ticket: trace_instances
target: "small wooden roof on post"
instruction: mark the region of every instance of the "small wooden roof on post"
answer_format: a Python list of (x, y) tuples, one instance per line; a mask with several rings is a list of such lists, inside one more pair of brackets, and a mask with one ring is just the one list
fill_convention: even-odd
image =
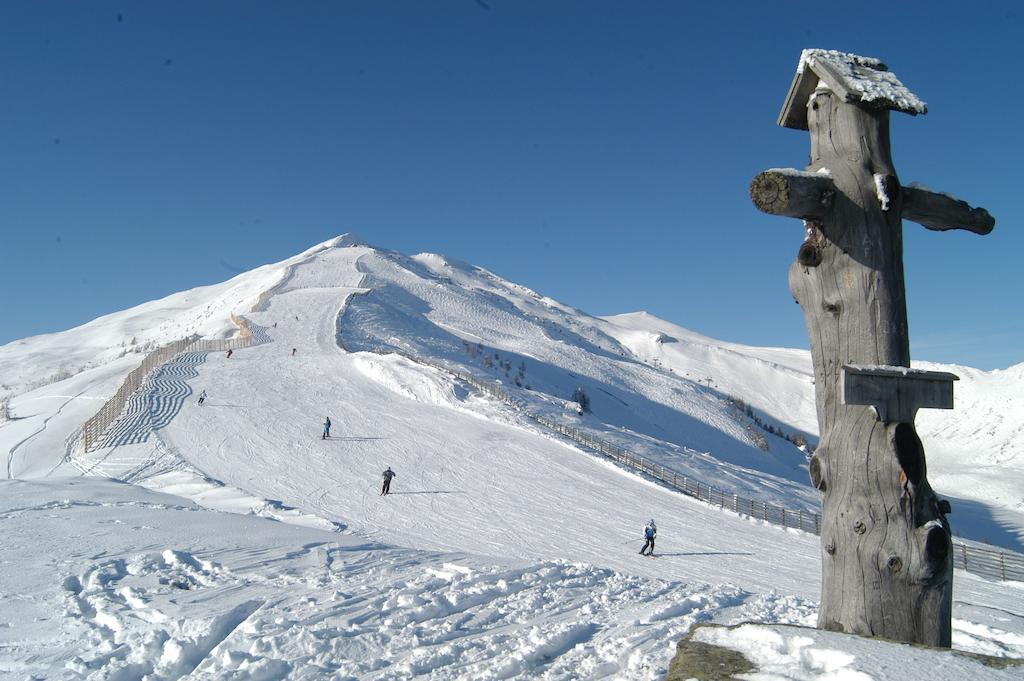
[(808, 100), (820, 83), (824, 85), (848, 102), (855, 102), (870, 108), (883, 108), (900, 111), (914, 115), (927, 113), (927, 105), (902, 84), (883, 62), (879, 60), (833, 50), (805, 49), (802, 53), (794, 79), (791, 85), (778, 121), (779, 126), (796, 129), (808, 130), (807, 112), (806, 107)]

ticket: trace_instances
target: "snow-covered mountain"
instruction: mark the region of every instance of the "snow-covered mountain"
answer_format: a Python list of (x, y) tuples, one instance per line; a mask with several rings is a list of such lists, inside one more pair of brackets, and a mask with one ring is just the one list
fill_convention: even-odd
[[(3, 547), (0, 559), (38, 562), (38, 573), (0, 577), (3, 593), (37, 593), (18, 610), (19, 627), (0, 625), (0, 672), (49, 673), (62, 668), (69, 677), (177, 678), (193, 671), (215, 677), (466, 678), (654, 678), (665, 671), (673, 640), (698, 621), (807, 622), (819, 588), (817, 538), (768, 526), (681, 496), (558, 439), (522, 413), (542, 415), (609, 441), (671, 469), (748, 497), (812, 510), (818, 499), (807, 483), (805, 452), (793, 443), (816, 440), (809, 358), (805, 351), (747, 347), (713, 340), (642, 313), (600, 319), (472, 266), (432, 254), (403, 256), (346, 235), (221, 283), (170, 296), (61, 332), (0, 346), (0, 380), (12, 419), (0, 423), (0, 452), (5, 453), (1, 516), (15, 541)], [(959, 374), (957, 411), (919, 417), (936, 488), (949, 495), (974, 536), (1020, 547), (1020, 439), (1024, 416), (1006, 407), (1020, 397), (1022, 365), (999, 373), (941, 367)], [(189, 351), (150, 377), (133, 406), (134, 413), (98, 451), (82, 452), (78, 430), (142, 358), (140, 351), (194, 334), (209, 338), (232, 336), (244, 316), (258, 341), (231, 356)], [(967, 576), (960, 579), (956, 645), (981, 652), (1021, 654), (1023, 626), (1003, 624), (993, 609), (1001, 587)], [(299, 525), (291, 549), (286, 533), (168, 499), (185, 496), (210, 509), (249, 512)], [(658, 519), (660, 560), (637, 560), (639, 528), (652, 516)], [(500, 384), (519, 408), (482, 396), (451, 371)], [(378, 496), (380, 473), (388, 465), (398, 473), (391, 496)], [(149, 492), (76, 477), (83, 474), (133, 482)], [(325, 415), (335, 422), (331, 439), (320, 438)], [(56, 611), (56, 622), (23, 624)], [(54, 534), (51, 542), (32, 541), (41, 532)], [(105, 522), (134, 528), (107, 531)], [(197, 596), (177, 599), (175, 588)]]

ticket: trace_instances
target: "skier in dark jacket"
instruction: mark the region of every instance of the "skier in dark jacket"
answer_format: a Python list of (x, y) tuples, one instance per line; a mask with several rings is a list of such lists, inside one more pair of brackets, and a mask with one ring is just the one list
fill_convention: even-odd
[(654, 520), (652, 518), (644, 529), (645, 543), (640, 552), (643, 556), (649, 545), (650, 551), (645, 555), (653, 555), (657, 530)]
[(382, 473), (384, 480), (381, 495), (385, 495), (389, 494), (389, 490), (392, 478), (397, 476), (389, 467)]
[(323, 425), (323, 430), (322, 439), (326, 439), (330, 437), (331, 420), (330, 420), (329, 416), (325, 418)]

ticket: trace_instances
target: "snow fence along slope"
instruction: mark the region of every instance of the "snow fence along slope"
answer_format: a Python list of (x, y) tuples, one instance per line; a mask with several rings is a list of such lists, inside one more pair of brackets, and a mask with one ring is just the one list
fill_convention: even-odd
[(206, 360), (207, 353), (186, 350), (164, 363), (148, 375), (138, 390), (128, 399), (120, 416), (97, 442), (96, 449), (146, 442), (153, 431), (164, 427), (179, 412), (184, 401), (192, 392), (187, 381), (198, 376), (198, 366)]
[[(202, 362), (209, 352), (230, 351), (271, 342), (267, 329), (251, 323), (244, 317), (230, 312), (227, 317), (239, 330), (239, 337), (218, 339), (200, 339), (194, 336), (169, 343), (148, 354), (139, 366), (129, 373), (115, 394), (82, 428), (84, 450), (88, 452), (98, 449), (147, 441), (151, 432), (164, 426), (180, 408), (183, 400), (192, 393), (185, 379), (198, 377), (193, 367)], [(346, 237), (342, 236), (314, 247), (282, 263), (283, 270), (272, 269), (279, 280), (259, 294), (251, 308), (253, 312), (263, 309), (272, 296), (288, 288), (299, 265), (327, 250), (346, 242)], [(251, 272), (231, 280), (253, 279)], [(206, 309), (209, 317), (209, 304)]]
[(88, 451), (146, 442), (153, 432), (166, 426), (180, 410), (185, 400), (193, 394), (188, 381), (199, 377), (198, 368), (212, 352), (240, 349), (270, 342), (266, 329), (250, 323), (244, 318), (230, 315), (243, 331), (242, 337), (227, 339), (203, 339), (179, 341), (149, 355), (141, 366), (130, 374), (116, 394), (84, 427), (84, 449)]
[[(254, 347), (272, 342), (269, 329), (254, 323), (245, 317), (232, 313), (228, 316), (241, 332), (239, 337), (223, 339), (202, 339), (172, 344), (150, 355), (137, 369), (131, 372), (116, 394), (85, 427), (105, 434), (83, 452), (72, 446), (68, 451), (69, 463), (86, 475), (100, 475), (184, 496), (206, 507), (224, 511), (254, 514), (293, 524), (336, 531), (344, 526), (313, 515), (303, 513), (276, 500), (254, 497), (246, 492), (209, 477), (187, 461), (181, 454), (160, 432), (177, 414), (193, 391), (187, 381), (199, 378), (198, 367), (213, 353)], [(320, 245), (290, 260), (279, 281), (258, 296), (252, 311), (264, 309), (272, 296), (289, 288), (298, 266), (344, 240), (339, 238)], [(118, 413), (118, 405), (123, 402), (125, 407)], [(142, 385), (131, 392), (141, 379)], [(184, 352), (178, 349), (187, 342)], [(103, 424), (113, 422), (109, 429)]]
[[(246, 309), (286, 273), (288, 266), (329, 245), (323, 244), (282, 262), (257, 268), (223, 283), (182, 292), (96, 319), (75, 329), (17, 341), (0, 347), (0, 395), (14, 394), (9, 403), (14, 420), (0, 423), (0, 450), (7, 449), (6, 477), (25, 476), (30, 477), (69, 472), (71, 455), (82, 442), (73, 442), (83, 422), (101, 423), (88, 433), (92, 444), (120, 413), (125, 402), (135, 391), (139, 383), (124, 387), (124, 378), (135, 373), (140, 380), (153, 366), (138, 371), (140, 353), (186, 335), (200, 334), (216, 338), (234, 332), (228, 313), (231, 309)], [(111, 401), (109, 396), (119, 392), (118, 383), (124, 388), (119, 398)]]

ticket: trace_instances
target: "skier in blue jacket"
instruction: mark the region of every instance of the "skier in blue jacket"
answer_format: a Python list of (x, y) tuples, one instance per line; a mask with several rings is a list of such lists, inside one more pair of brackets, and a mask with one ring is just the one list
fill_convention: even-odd
[(654, 519), (651, 519), (644, 529), (645, 543), (640, 552), (643, 556), (649, 545), (650, 551), (645, 555), (653, 555), (657, 530)]

